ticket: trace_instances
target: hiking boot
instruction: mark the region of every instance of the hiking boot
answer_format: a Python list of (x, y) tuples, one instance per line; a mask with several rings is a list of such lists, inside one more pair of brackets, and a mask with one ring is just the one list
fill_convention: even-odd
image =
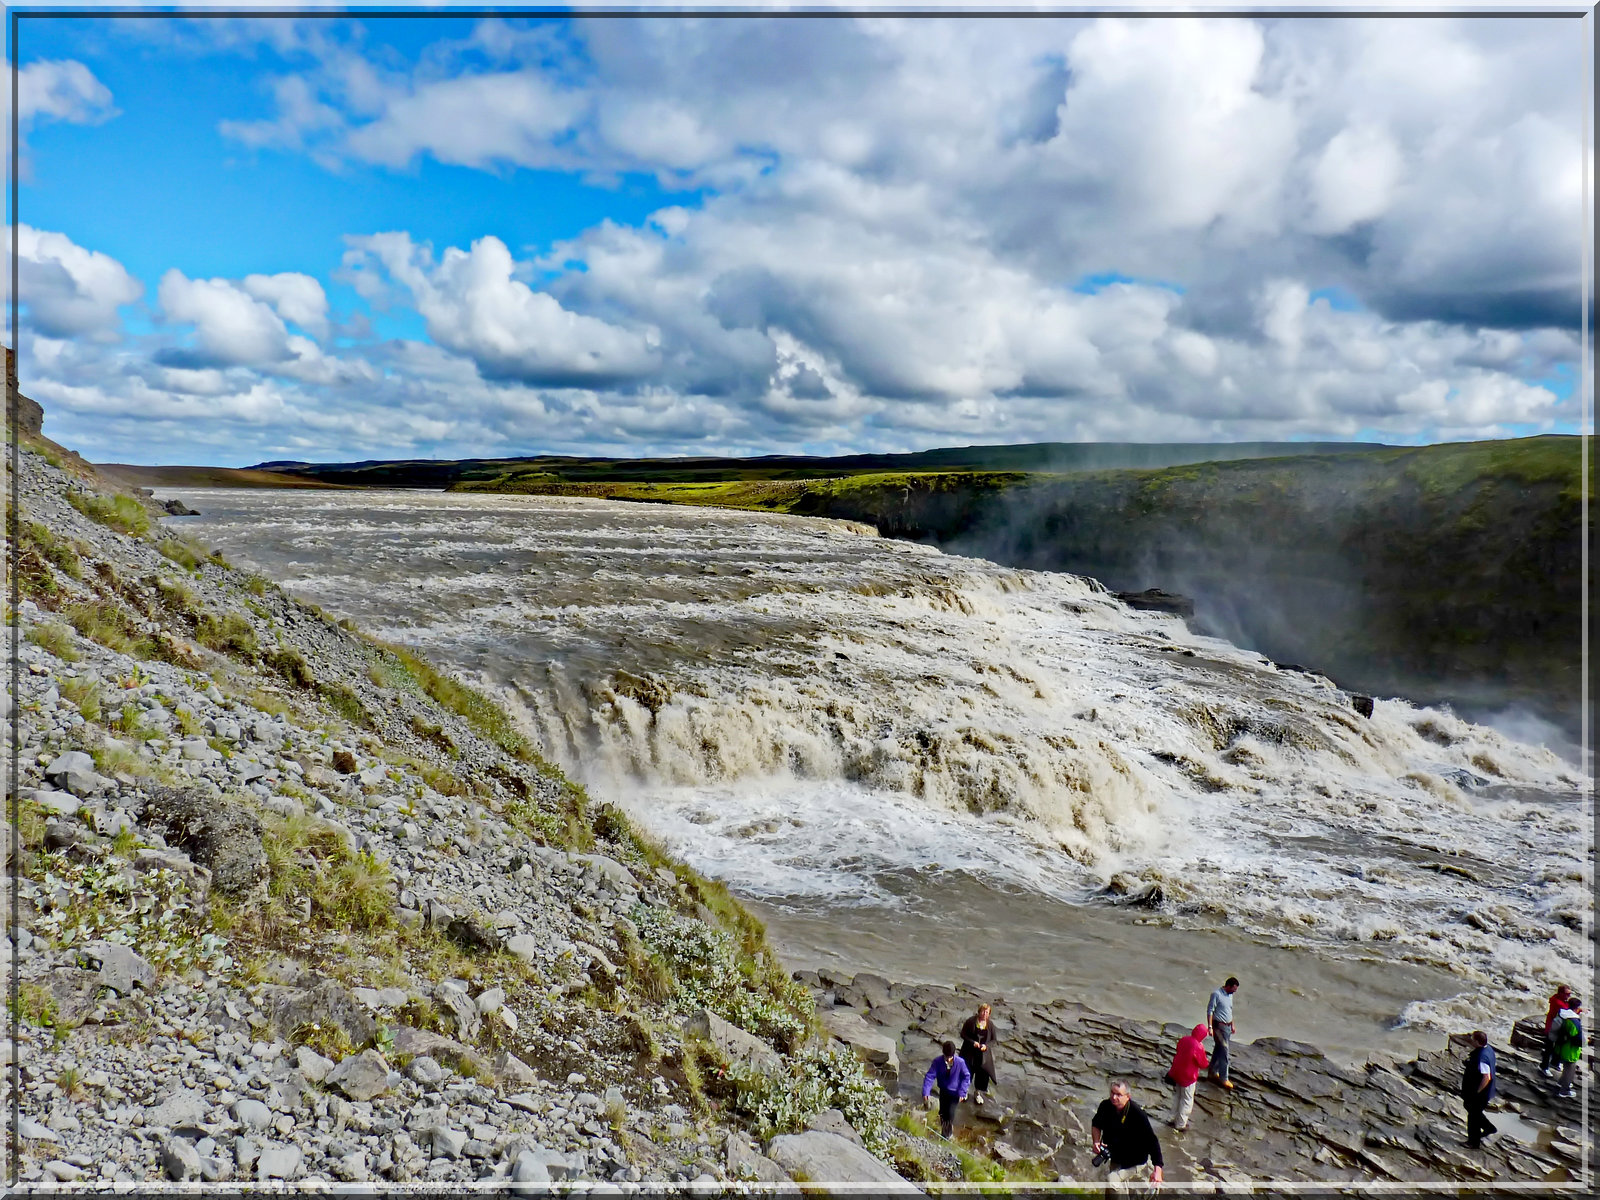
[(985, 1101), (984, 1095), (981, 1092), (974, 1095), (974, 1101), (975, 1105), (981, 1107)]
[(1233, 1089), (1235, 1086), (1231, 1080), (1221, 1080), (1221, 1086), (1226, 1089)]
[(1556, 1093), (1557, 1098), (1564, 1099), (1572, 1099), (1576, 1095), (1572, 1089), (1564, 1089), (1566, 1090), (1561, 1090)]
[(1552, 1078), (1557, 1074), (1553, 1067), (1541, 1068), (1541, 1074), (1547, 1078)]

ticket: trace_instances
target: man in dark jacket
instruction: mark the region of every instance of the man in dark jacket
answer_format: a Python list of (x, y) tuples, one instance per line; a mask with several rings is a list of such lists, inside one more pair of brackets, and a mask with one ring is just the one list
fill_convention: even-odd
[(948, 1139), (953, 1135), (953, 1122), (957, 1104), (967, 1098), (971, 1080), (970, 1072), (965, 1062), (957, 1056), (955, 1042), (946, 1040), (942, 1046), (942, 1056), (934, 1060), (924, 1077), (923, 1096), (925, 1103), (930, 1101), (933, 1088), (937, 1084), (939, 1091), (939, 1107), (941, 1134)]
[(1475, 1149), (1482, 1145), (1482, 1139), (1495, 1133), (1496, 1128), (1487, 1118), (1485, 1110), (1495, 1096), (1497, 1069), (1495, 1053), (1485, 1032), (1476, 1030), (1471, 1036), (1473, 1049), (1463, 1064), (1461, 1094), (1467, 1117), (1467, 1147)]
[(1160, 1144), (1143, 1109), (1132, 1100), (1127, 1081), (1113, 1080), (1110, 1085), (1108, 1098), (1100, 1103), (1092, 1121), (1091, 1138), (1094, 1152), (1109, 1151), (1107, 1195), (1130, 1192), (1130, 1184), (1147, 1178), (1152, 1185), (1163, 1182), (1163, 1160)]

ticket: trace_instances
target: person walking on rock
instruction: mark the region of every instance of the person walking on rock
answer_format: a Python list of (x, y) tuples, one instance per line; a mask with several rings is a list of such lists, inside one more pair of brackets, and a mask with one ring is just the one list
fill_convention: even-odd
[(1560, 1013), (1573, 996), (1569, 985), (1561, 984), (1549, 999), (1544, 1030), (1544, 1044), (1541, 1055), (1540, 1067), (1541, 1073), (1548, 1077), (1554, 1074), (1554, 1063), (1556, 1059), (1554, 1041), (1554, 1033)]
[(1573, 1086), (1578, 1065), (1582, 1058), (1585, 1042), (1585, 1036), (1581, 1021), (1582, 1013), (1582, 1002), (1576, 997), (1569, 997), (1564, 1008), (1559, 1013), (1553, 1037), (1555, 1057), (1563, 1064), (1558, 1095), (1565, 1100), (1574, 1096)]
[(1497, 1072), (1496, 1056), (1485, 1031), (1476, 1031), (1471, 1035), (1472, 1049), (1464, 1063), (1461, 1085), (1461, 1094), (1467, 1117), (1467, 1145), (1471, 1150), (1480, 1147), (1483, 1139), (1494, 1134), (1496, 1129), (1486, 1116), (1486, 1107), (1496, 1094)]
[(982, 1106), (990, 1084), (996, 1076), (993, 1046), (998, 1040), (991, 1017), (991, 1004), (982, 1004), (975, 1015), (967, 1019), (961, 1029), (960, 1055), (968, 1067), (973, 1081), (973, 1101), (976, 1106)]
[(1101, 1102), (1092, 1120), (1091, 1139), (1095, 1155), (1108, 1154), (1108, 1178), (1107, 1195), (1126, 1194), (1132, 1190), (1130, 1185), (1147, 1179), (1152, 1184), (1163, 1183), (1163, 1160), (1160, 1144), (1145, 1112), (1131, 1097), (1128, 1082), (1119, 1079), (1111, 1081), (1108, 1098)]
[(1179, 1040), (1167, 1078), (1175, 1088), (1175, 1104), (1172, 1125), (1179, 1131), (1186, 1130), (1191, 1113), (1199, 1075), (1210, 1065), (1203, 1043), (1207, 1031), (1205, 1025), (1196, 1025), (1192, 1031)]
[(957, 1104), (967, 1098), (971, 1081), (971, 1074), (967, 1065), (956, 1053), (956, 1043), (948, 1040), (942, 1044), (942, 1057), (935, 1058), (925, 1076), (923, 1083), (923, 1100), (930, 1108), (932, 1091), (936, 1084), (939, 1090), (939, 1110), (941, 1133), (947, 1139), (953, 1135), (954, 1118)]
[(1210, 1078), (1225, 1088), (1232, 1089), (1234, 1085), (1229, 1078), (1229, 1050), (1234, 1031), (1233, 1014), (1234, 995), (1239, 989), (1239, 979), (1230, 976), (1223, 985), (1210, 995), (1205, 1016), (1213, 1038)]

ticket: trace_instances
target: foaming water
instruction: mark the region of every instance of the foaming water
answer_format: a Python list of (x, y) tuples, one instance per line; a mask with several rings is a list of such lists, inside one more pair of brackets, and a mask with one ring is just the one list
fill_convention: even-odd
[(1008, 569), (822, 520), (557, 498), (216, 490), (191, 498), (205, 513), (187, 522), (230, 555), (382, 636), (418, 645), (499, 691), (553, 757), (701, 867), (767, 906), (803, 952), (821, 952), (817, 921), (916, 921), (957, 882), (1016, 905), (1029, 895), (1053, 915), (1135, 898), (1120, 927), (1223, 932), (1237, 945), (1271, 945), (1433, 974), (1391, 1018), (1456, 1023), (1460, 1007), (1506, 1020), (1552, 978), (1580, 970), (1589, 905), (1586, 810), (1579, 771), (1546, 748), (1442, 712), (1381, 699), (1369, 721), (1325, 678), (1286, 670), (1219, 640), (1196, 637), (1176, 618), (1130, 611), (1089, 579)]

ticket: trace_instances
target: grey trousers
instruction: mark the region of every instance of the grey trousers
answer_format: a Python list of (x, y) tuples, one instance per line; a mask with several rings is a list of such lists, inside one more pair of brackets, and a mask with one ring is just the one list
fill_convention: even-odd
[(1229, 1060), (1229, 1049), (1231, 1041), (1231, 1029), (1228, 1023), (1212, 1022), (1213, 1046), (1210, 1067), (1210, 1074), (1220, 1081), (1228, 1080)]

